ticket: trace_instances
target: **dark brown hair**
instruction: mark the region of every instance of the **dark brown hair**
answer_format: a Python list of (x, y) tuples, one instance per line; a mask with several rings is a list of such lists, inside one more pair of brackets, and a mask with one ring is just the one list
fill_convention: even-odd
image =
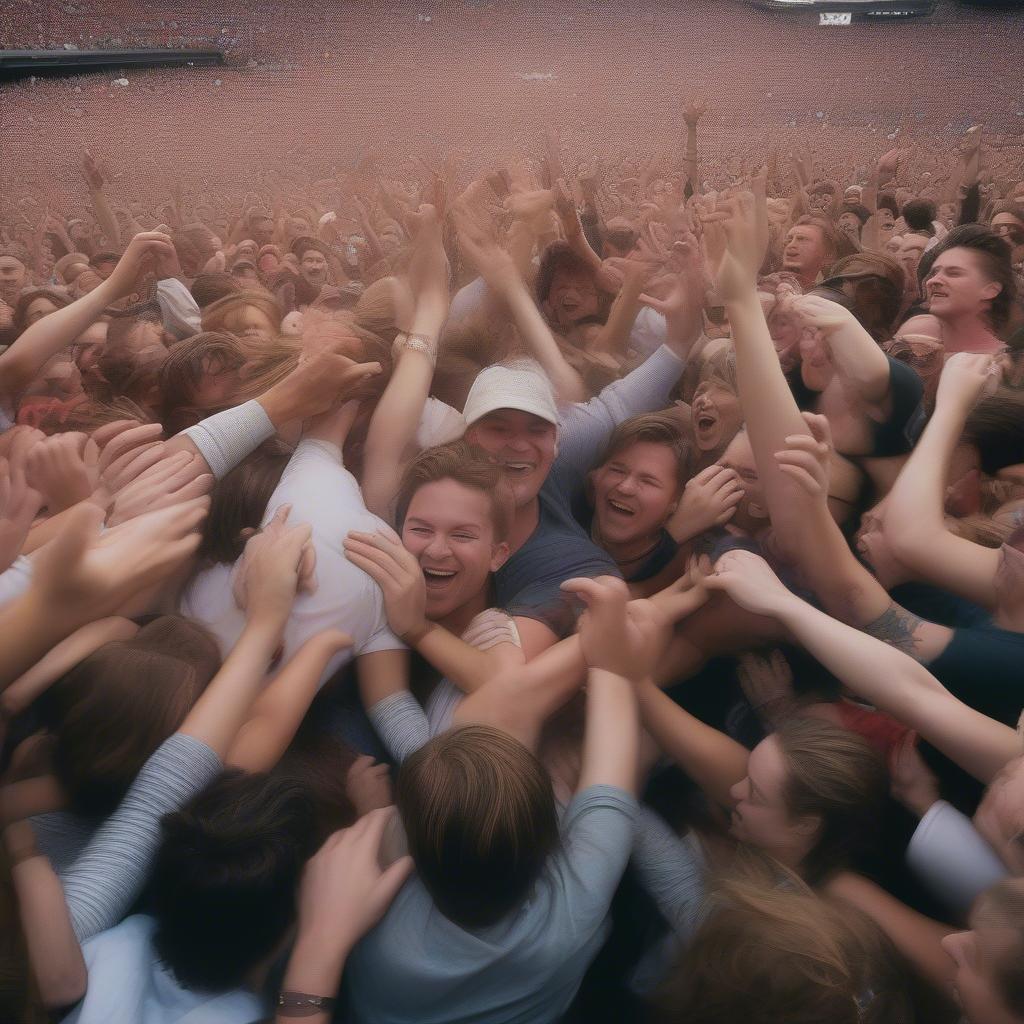
[(440, 911), (456, 924), (470, 928), (494, 924), (522, 903), (558, 842), (558, 825), (554, 795), (548, 772), (528, 749), (503, 731), (484, 726), (465, 726), (439, 734), (404, 762), (397, 777), (396, 799), (419, 876)]
[(273, 437), (261, 445), (214, 485), (211, 495), (210, 511), (203, 524), (201, 544), (198, 553), (199, 558), (209, 562), (231, 564), (241, 556), (245, 546), (244, 530), (259, 528), (271, 497), (278, 484), (290, 458), (290, 450), (281, 442)]
[[(239, 370), (245, 362), (245, 355), (234, 337), (228, 334), (212, 332), (203, 332), (173, 345), (158, 371), (158, 384), (162, 401), (161, 421), (169, 434), (173, 435), (201, 420), (205, 415), (218, 410), (197, 407), (195, 401), (197, 389), (205, 374)], [(215, 364), (208, 372), (203, 366), (208, 360)]]
[(423, 450), (407, 468), (399, 488), (396, 507), (396, 521), (400, 530), (414, 495), (424, 485), (449, 478), (462, 485), (485, 493), (490, 500), (495, 537), (498, 542), (507, 539), (514, 514), (514, 498), (502, 470), (483, 450), (460, 440)]
[(985, 273), (991, 281), (1001, 286), (999, 293), (991, 301), (987, 316), (996, 331), (1005, 327), (1009, 320), (1012, 306), (1016, 296), (1016, 280), (1012, 265), (1012, 251), (1008, 243), (989, 228), (978, 224), (966, 224), (953, 228), (930, 252), (932, 268), (940, 255), (954, 248), (965, 248), (977, 254), (983, 264)]
[(56, 737), (54, 771), (70, 798), (74, 811), (100, 816), (112, 813), (151, 754), (174, 733), (221, 664), (217, 642), (201, 625), (182, 616), (161, 616), (143, 627), (132, 640), (106, 643), (56, 682), (46, 696), (49, 724)]

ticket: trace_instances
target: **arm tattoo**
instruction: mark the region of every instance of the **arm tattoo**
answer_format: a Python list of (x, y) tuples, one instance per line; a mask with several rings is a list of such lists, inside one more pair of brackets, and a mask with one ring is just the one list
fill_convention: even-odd
[(917, 645), (920, 639), (916, 632), (924, 620), (892, 602), (886, 610), (876, 619), (862, 626), (862, 630), (870, 635), (887, 643), (906, 654), (920, 661)]

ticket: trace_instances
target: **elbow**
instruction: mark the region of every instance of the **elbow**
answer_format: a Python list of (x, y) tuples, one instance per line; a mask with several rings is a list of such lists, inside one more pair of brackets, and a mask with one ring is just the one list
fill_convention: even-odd
[(75, 964), (53, 965), (45, 977), (38, 978), (40, 994), (46, 1010), (51, 1011), (67, 1010), (82, 1000), (86, 993), (88, 985), (88, 971), (80, 954)]

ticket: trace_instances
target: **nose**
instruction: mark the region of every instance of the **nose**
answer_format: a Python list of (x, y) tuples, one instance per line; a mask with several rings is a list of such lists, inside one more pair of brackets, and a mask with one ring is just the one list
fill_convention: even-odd
[(530, 450), (530, 443), (527, 435), (520, 433), (515, 433), (510, 435), (507, 441), (507, 446), (514, 451), (522, 453)]
[(637, 489), (636, 482), (631, 475), (627, 475), (620, 480), (616, 488), (620, 493), (630, 495), (635, 494)]
[(447, 557), (451, 554), (451, 549), (447, 536), (442, 533), (438, 532), (433, 534), (430, 542), (424, 550), (423, 554), (433, 559), (441, 560)]

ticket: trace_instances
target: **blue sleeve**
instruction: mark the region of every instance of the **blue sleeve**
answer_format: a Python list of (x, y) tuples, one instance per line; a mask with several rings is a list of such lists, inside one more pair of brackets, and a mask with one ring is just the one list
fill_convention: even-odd
[(670, 392), (681, 375), (685, 364), (673, 351), (663, 345), (644, 362), (624, 377), (606, 386), (596, 397), (585, 403), (578, 403), (568, 407), (562, 414), (559, 435), (559, 455), (551, 472), (573, 490), (581, 478), (595, 465), (615, 427), (633, 416), (662, 409), (668, 405)]
[(597, 928), (607, 915), (611, 900), (629, 858), (633, 843), (634, 824), (638, 809), (637, 801), (631, 794), (611, 785), (594, 785), (575, 795), (568, 808), (562, 822), (563, 847), (557, 859), (569, 916), (575, 928), (584, 930)]
[(119, 923), (140, 893), (146, 881), (151, 863), (160, 841), (160, 822), (164, 815), (179, 809), (223, 769), (219, 757), (202, 742), (188, 735), (176, 733), (163, 743), (149, 758), (117, 809), (98, 829), (88, 846), (61, 879), (75, 934), (80, 942)]

